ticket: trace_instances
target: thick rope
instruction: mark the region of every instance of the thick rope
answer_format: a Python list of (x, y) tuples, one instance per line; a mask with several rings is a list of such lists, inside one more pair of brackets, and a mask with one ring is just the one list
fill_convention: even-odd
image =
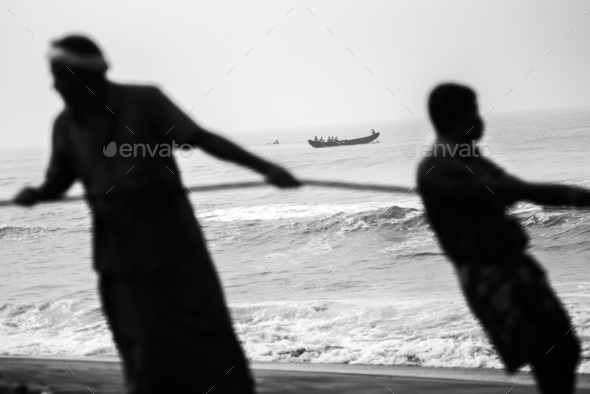
[[(322, 181), (314, 180), (301, 180), (302, 184), (306, 186), (330, 188), (336, 188), (361, 191), (373, 191), (391, 193), (414, 194), (415, 190), (414, 188), (399, 186), (391, 186), (371, 184), (361, 184), (345, 182)], [(234, 189), (238, 189), (273, 186), (267, 182), (257, 181), (255, 182), (247, 182), (229, 183), (200, 186), (186, 187), (186, 191), (191, 193)], [(85, 196), (67, 196), (62, 198), (54, 200), (47, 200), (39, 201), (39, 203), (60, 203), (80, 201), (85, 199)], [(0, 200), (0, 207), (17, 206), (13, 200)]]

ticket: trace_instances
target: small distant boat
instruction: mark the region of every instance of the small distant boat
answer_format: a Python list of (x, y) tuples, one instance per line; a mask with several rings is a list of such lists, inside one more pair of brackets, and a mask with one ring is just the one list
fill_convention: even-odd
[(266, 143), (270, 145), (273, 144), (279, 144), (279, 142), (277, 138), (275, 141), (271, 143)]
[(355, 139), (332, 141), (321, 141), (307, 140), (312, 147), (317, 148), (331, 147), (353, 145), (366, 144), (372, 142), (378, 138), (380, 134), (379, 132), (374, 132), (374, 133), (366, 137), (359, 138)]

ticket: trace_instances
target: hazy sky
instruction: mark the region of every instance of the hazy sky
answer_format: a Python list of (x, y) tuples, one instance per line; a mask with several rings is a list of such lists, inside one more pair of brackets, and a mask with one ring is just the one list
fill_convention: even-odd
[(405, 1), (209, 1), (103, 1), (99, 2), (61, 1), (42, 2), (9, 0), (0, 2), (0, 50), (3, 56), (0, 77), (0, 139), (2, 147), (46, 145), (52, 120), (63, 104), (51, 87), (46, 48), (50, 40), (70, 32), (85, 32), (98, 41), (111, 63), (110, 77), (118, 81), (158, 84), (183, 108), (204, 125), (233, 136), (244, 130), (279, 129), (390, 120), (424, 115), (426, 95), (436, 82), (455, 79), (472, 85), (478, 90), (482, 112), (565, 107), (590, 105), (590, 3), (586, 1)]

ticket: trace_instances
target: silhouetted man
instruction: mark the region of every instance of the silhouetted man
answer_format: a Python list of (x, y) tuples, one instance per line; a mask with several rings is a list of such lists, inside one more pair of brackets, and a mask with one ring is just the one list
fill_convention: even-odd
[(51, 158), (45, 181), (40, 187), (24, 189), (15, 200), (22, 205), (31, 205), (38, 201), (59, 199), (76, 179), (83, 183), (94, 219), (94, 266), (99, 276), (99, 287), (104, 310), (123, 361), (129, 391), (134, 394), (157, 393), (206, 393), (214, 386), (214, 393), (254, 393), (253, 383), (245, 357), (234, 333), (219, 281), (179, 175), (179, 170), (172, 154), (174, 146), (198, 147), (215, 156), (250, 168), (266, 176), (269, 182), (280, 187), (296, 187), (300, 183), (285, 170), (245, 151), (227, 140), (200, 127), (178, 108), (156, 87), (115, 84), (106, 79), (107, 64), (100, 49), (90, 40), (81, 36), (69, 36), (52, 43), (51, 67), (55, 88), (65, 101), (65, 107), (54, 122)]
[(428, 110), (437, 132), (437, 139), (431, 152), (421, 163), (418, 169), (418, 186), (428, 217), (441, 245), (456, 267), (462, 289), (472, 311), (479, 320), (510, 373), (527, 363), (533, 364), (536, 379), (543, 393), (574, 393), (575, 371), (579, 356), (580, 346), (567, 313), (550, 287), (541, 266), (526, 252), (528, 239), (520, 225), (507, 214), (508, 206), (518, 201), (528, 201), (540, 204), (584, 206), (590, 205), (590, 193), (580, 188), (557, 185), (529, 183), (513, 177), (489, 160), (481, 156), (475, 142), (482, 137), (484, 126), (478, 111), (475, 93), (469, 88), (455, 84), (443, 84), (434, 89), (429, 97)]

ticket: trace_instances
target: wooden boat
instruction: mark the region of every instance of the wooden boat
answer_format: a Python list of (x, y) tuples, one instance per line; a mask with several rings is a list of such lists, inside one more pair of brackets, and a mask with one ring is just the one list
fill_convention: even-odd
[(355, 139), (334, 141), (321, 141), (307, 140), (312, 147), (317, 148), (331, 147), (352, 145), (365, 144), (369, 143), (375, 140), (379, 137), (380, 133), (377, 132), (369, 136)]

